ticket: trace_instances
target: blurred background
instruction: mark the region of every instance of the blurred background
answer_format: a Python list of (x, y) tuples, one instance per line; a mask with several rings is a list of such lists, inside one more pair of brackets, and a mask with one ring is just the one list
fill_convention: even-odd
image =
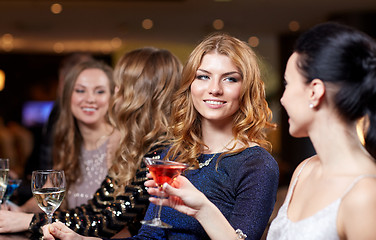
[(292, 169), (304, 158), (314, 153), (312, 147), (307, 139), (293, 139), (289, 136), (286, 115), (279, 102), (282, 91), (282, 82), (285, 63), (291, 52), (292, 45), (299, 33), (318, 23), (331, 20), (339, 21), (356, 27), (376, 37), (376, 0), (370, 0), (216, 0), (17, 0), (0, 0), (0, 157), (10, 157), (14, 167), (22, 176), (25, 162), (39, 154), (34, 152), (39, 143), (40, 134), (56, 97), (58, 78), (58, 69), (61, 59), (74, 52), (87, 52), (113, 65), (124, 52), (138, 47), (151, 46), (168, 49), (180, 58), (183, 63), (196, 44), (208, 34), (217, 31), (226, 32), (248, 43), (259, 54), (266, 84), (268, 101), (273, 111), (274, 122), (278, 124), (278, 129), (269, 135), (273, 145), (273, 154), (280, 164), (282, 185), (288, 183)]

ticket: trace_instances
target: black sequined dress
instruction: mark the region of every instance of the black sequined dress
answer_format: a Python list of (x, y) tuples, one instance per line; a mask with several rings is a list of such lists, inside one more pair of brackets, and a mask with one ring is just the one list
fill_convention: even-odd
[[(149, 204), (148, 198), (149, 196), (144, 185), (146, 179), (147, 168), (143, 162), (131, 184), (125, 187), (125, 192), (115, 197), (114, 192), (114, 188), (115, 184), (114, 180), (107, 176), (92, 198), (88, 203), (72, 209), (66, 210), (59, 210), (54, 213), (54, 220), (58, 220), (62, 222), (77, 233), (87, 236), (106, 237), (111, 237), (127, 226), (132, 235), (136, 233), (140, 227), (140, 220), (142, 220)], [(35, 235), (41, 235), (41, 227), (47, 223), (46, 213), (35, 214), (28, 229)]]

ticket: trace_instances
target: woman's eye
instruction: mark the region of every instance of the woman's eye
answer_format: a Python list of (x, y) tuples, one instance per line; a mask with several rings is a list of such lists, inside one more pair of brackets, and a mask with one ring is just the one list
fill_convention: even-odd
[(196, 79), (203, 80), (209, 79), (209, 77), (205, 75), (198, 75), (197, 74)]
[(97, 92), (98, 94), (102, 94), (105, 93), (105, 90), (98, 90)]
[(83, 93), (85, 91), (81, 89), (75, 89), (75, 92), (78, 93)]
[(224, 79), (226, 80), (224, 81), (234, 82), (238, 82), (238, 79), (234, 77), (228, 77)]

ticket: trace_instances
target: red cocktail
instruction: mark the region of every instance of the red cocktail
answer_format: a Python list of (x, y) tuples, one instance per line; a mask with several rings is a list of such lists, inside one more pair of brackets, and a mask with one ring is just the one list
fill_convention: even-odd
[[(144, 158), (144, 162), (145, 162), (154, 180), (158, 186), (161, 192), (163, 184), (166, 183), (171, 184), (175, 178), (179, 176), (188, 166), (187, 164), (170, 161), (159, 160), (150, 158)], [(160, 218), (162, 206), (162, 200), (161, 198), (158, 206), (158, 210), (154, 219), (150, 220), (144, 220), (140, 223), (151, 226), (165, 228), (172, 228), (169, 224), (162, 222)]]
[(171, 184), (177, 176), (179, 176), (183, 170), (184, 172), (184, 170), (188, 167), (184, 165), (179, 163), (171, 163), (169, 164), (156, 164), (148, 165), (148, 168), (153, 177), (154, 180), (160, 188), (161, 188), (163, 184), (167, 182), (169, 184)]

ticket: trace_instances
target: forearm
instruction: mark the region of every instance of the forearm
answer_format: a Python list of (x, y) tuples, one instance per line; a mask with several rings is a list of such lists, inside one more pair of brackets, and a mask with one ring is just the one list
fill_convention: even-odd
[(207, 200), (204, 206), (203, 206), (195, 217), (200, 223), (205, 230), (209, 237), (214, 240), (233, 240), (237, 239), (237, 235), (234, 229), (216, 206), (208, 200)]
[(43, 211), (39, 208), (39, 207), (35, 199), (35, 198), (31, 197), (33, 198), (31, 198), (25, 203), (21, 206), (20, 205), (20, 209), (22, 212), (35, 213), (39, 213)]

